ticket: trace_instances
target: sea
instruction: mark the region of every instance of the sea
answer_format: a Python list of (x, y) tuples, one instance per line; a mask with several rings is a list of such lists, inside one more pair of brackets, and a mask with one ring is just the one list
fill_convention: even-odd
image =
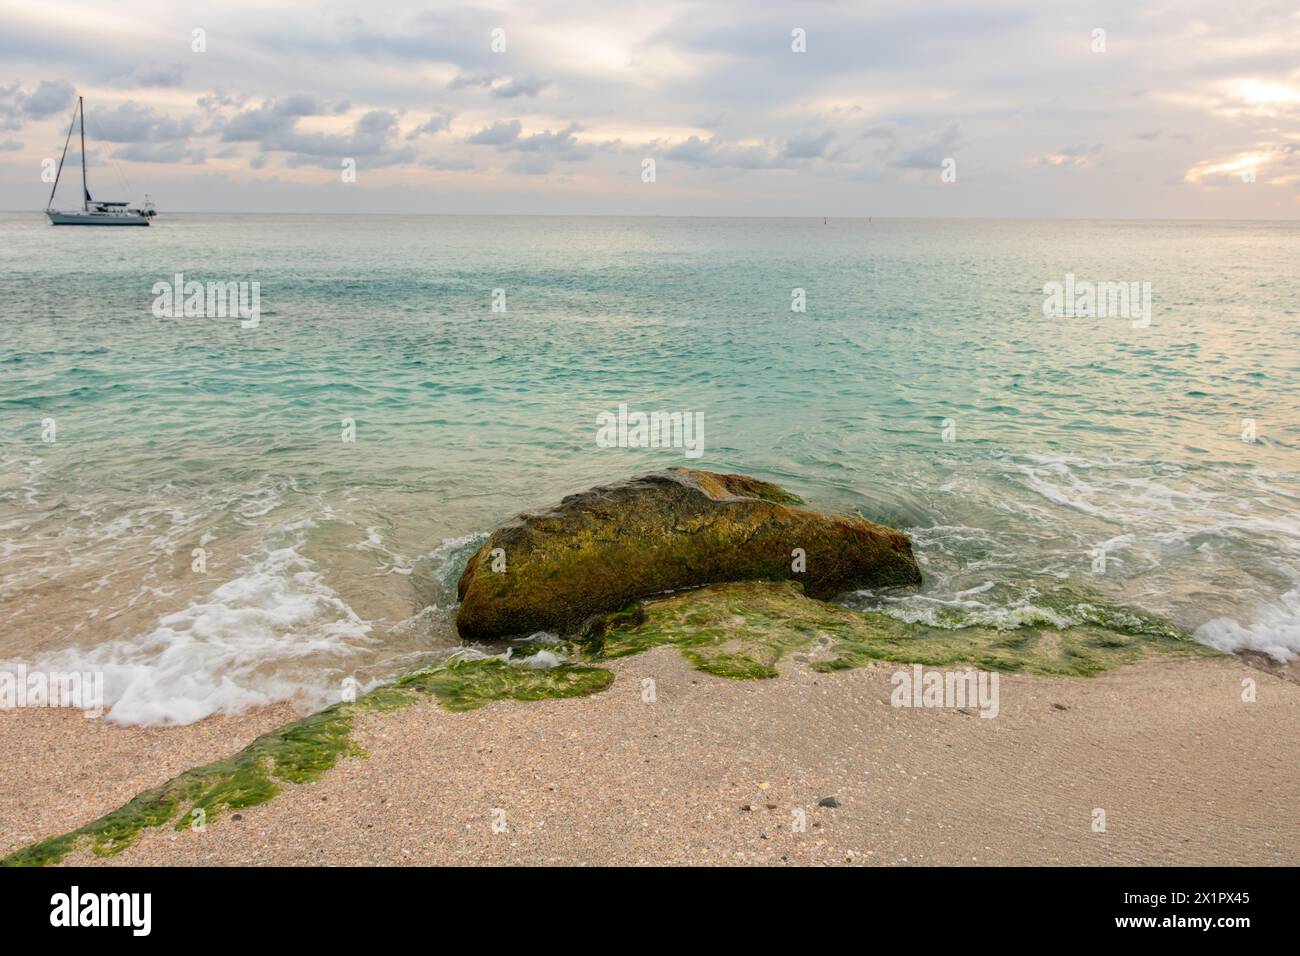
[[(456, 649), (456, 582), (466, 560), (500, 521), (594, 485), (673, 465), (742, 473), (777, 482), (824, 510), (855, 512), (907, 532), (926, 578), (916, 591), (851, 594), (849, 604), (940, 626), (1067, 627), (1080, 621), (1080, 601), (1164, 616), (1208, 646), (1294, 660), (1300, 638), (1300, 222), (1070, 221), (161, 214), (150, 229), (51, 228), (38, 213), (0, 213), (0, 663), (103, 673), (110, 721), (164, 726), (286, 701), (307, 712), (339, 698), (349, 679), (370, 687)], [(701, 425), (695, 448), (600, 441), (598, 422), (625, 413), (682, 413)], [(168, 309), (162, 290), (195, 282), (256, 291), (257, 318)]]

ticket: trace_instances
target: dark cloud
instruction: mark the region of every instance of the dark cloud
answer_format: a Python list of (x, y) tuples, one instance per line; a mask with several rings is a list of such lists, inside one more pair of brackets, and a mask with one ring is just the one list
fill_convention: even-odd
[(775, 155), (766, 146), (740, 146), (730, 145), (716, 137), (706, 142), (694, 135), (664, 151), (665, 158), (690, 164), (718, 168), (729, 168), (753, 170), (769, 168), (782, 168), (793, 165), (787, 158)]
[(206, 160), (206, 149), (191, 149), (182, 142), (155, 143), (137, 142), (115, 149), (112, 156), (116, 159), (148, 163), (184, 163), (194, 165), (202, 165)]
[(278, 115), (294, 117), (302, 117), (319, 115), (326, 112), (326, 107), (320, 98), (306, 93), (296, 93), (275, 101), (272, 108)]
[(69, 110), (73, 101), (74, 89), (69, 82), (61, 80), (54, 81), (42, 80), (34, 90), (26, 90), (17, 82), (0, 88), (0, 129), (19, 130), (27, 120), (39, 120)]
[(408, 16), (390, 5), (383, 8), (375, 17), (383, 26), (374, 26), (359, 14), (341, 21), (328, 21), (311, 29), (278, 32), (253, 38), (257, 45), (279, 58), (299, 53), (332, 62), (348, 56), (373, 62), (405, 61), (415, 63), (457, 64), (463, 71), (484, 70), (498, 66), (501, 56), (490, 51), (490, 30), (501, 25), (501, 12), (463, 5), (439, 11), (427, 10)]
[(363, 115), (356, 123), (356, 131), (358, 135), (386, 135), (389, 131), (396, 130), (398, 123), (398, 117), (393, 112), (385, 110), (372, 110)]
[(430, 159), (425, 160), (420, 164), (441, 171), (469, 171), (476, 168), (472, 161), (465, 159), (448, 159), (435, 157)]
[(435, 113), (424, 123), (419, 125), (407, 135), (407, 140), (414, 140), (425, 134), (432, 134), (449, 129), (451, 116), (447, 113)]
[(497, 99), (513, 99), (521, 96), (536, 97), (547, 84), (535, 77), (529, 77), (522, 79), (511, 79), (506, 83), (491, 87), (490, 96)]
[(305, 117), (336, 115), (347, 108), (347, 102), (330, 102), (320, 97), (299, 93), (267, 101), (258, 106), (217, 121), (221, 141), (230, 143), (255, 142), (262, 153), (276, 152), (289, 154), (284, 163), (289, 166), (317, 165), (330, 168), (340, 159), (366, 159), (369, 168), (413, 162), (417, 157), (410, 147), (394, 148), (391, 141), (399, 131), (399, 117), (395, 111), (382, 109), (371, 110), (363, 114), (348, 133), (309, 132), (299, 129), (299, 121)]
[(515, 140), (509, 148), (525, 151), (560, 153), (571, 155), (585, 152), (585, 147), (576, 140), (575, 133), (582, 131), (583, 127), (575, 123), (555, 133), (548, 130)]
[(963, 142), (959, 121), (954, 121), (949, 123), (939, 132), (913, 145), (892, 161), (889, 165), (907, 169), (939, 169), (945, 158), (952, 158)]
[(293, 128), (273, 140), (264, 141), (261, 145), (262, 150), (288, 153), (287, 166), (318, 165), (328, 168), (336, 166), (338, 160), (346, 158), (356, 159), (359, 165), (370, 169), (416, 162), (417, 154), (412, 147), (394, 147), (392, 143), (399, 129), (399, 119), (396, 113), (388, 110), (372, 110), (362, 115), (348, 134), (305, 133)]
[(827, 148), (834, 137), (834, 131), (828, 130), (822, 133), (814, 135), (793, 137), (787, 140), (782, 155), (791, 159), (810, 159), (824, 156)]
[(194, 119), (175, 120), (159, 113), (152, 108), (129, 101), (112, 109), (102, 111), (87, 107), (86, 114), (87, 129), (96, 139), (116, 143), (158, 143), (185, 140), (196, 132)]
[[(398, 117), (394, 112), (383, 110), (374, 110), (365, 114), (358, 120), (350, 134), (304, 133), (291, 128), (272, 141), (262, 142), (263, 151), (280, 151), (294, 153), (307, 157), (344, 157), (375, 156), (385, 152), (388, 140), (398, 129)], [(402, 155), (414, 155), (408, 149)]]
[(56, 81), (41, 81), (34, 92), (20, 96), (19, 104), (25, 116), (34, 119), (41, 119), (67, 110), (71, 105), (75, 91), (71, 84), (63, 80)]
[(197, 105), (206, 112), (214, 112), (221, 109), (230, 108), (241, 109), (249, 101), (250, 97), (240, 94), (229, 94), (221, 90), (216, 90), (211, 93), (200, 97), (196, 101)]
[(286, 134), (295, 126), (298, 119), (302, 117), (322, 115), (326, 112), (326, 105), (317, 97), (301, 93), (265, 102), (261, 106), (240, 112), (221, 124), (221, 140), (228, 142), (256, 142)]
[(703, 141), (694, 135), (668, 149), (664, 154), (667, 159), (689, 162), (704, 162), (708, 157), (713, 147), (711, 143)]
[(491, 97), (497, 99), (513, 99), (521, 97), (535, 97), (549, 84), (533, 75), (521, 78), (508, 78), (491, 71), (472, 71), (458, 74), (447, 85), (448, 90), (457, 90), (469, 88), (482, 88), (489, 89)]
[(465, 142), (475, 145), (492, 145), (499, 151), (533, 154), (513, 160), (509, 166), (510, 171), (531, 175), (543, 174), (550, 171), (556, 160), (577, 161), (588, 159), (600, 148), (609, 148), (609, 143), (602, 147), (578, 141), (575, 134), (583, 130), (582, 124), (572, 123), (557, 132), (548, 130), (522, 137), (522, 124), (517, 119), (507, 122), (499, 122), (470, 136)]
[(133, 73), (133, 79), (139, 86), (167, 88), (180, 86), (183, 80), (185, 68), (181, 63), (168, 63), (140, 67)]
[(493, 145), (498, 147), (512, 143), (518, 139), (522, 130), (522, 125), (518, 119), (507, 121), (498, 121), (491, 126), (480, 130), (466, 139), (467, 143), (477, 145)]
[(470, 73), (459, 74), (450, 81), (447, 88), (453, 90), (471, 87), (489, 87), (499, 78), (496, 73), (486, 72), (474, 72)]

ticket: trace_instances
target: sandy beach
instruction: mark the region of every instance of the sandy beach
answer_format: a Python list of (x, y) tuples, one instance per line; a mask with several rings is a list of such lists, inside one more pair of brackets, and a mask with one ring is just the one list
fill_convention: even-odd
[[(1295, 865), (1300, 842), (1293, 797), (1300, 789), (1300, 686), (1227, 659), (1151, 659), (1089, 679), (1002, 675), (1000, 714), (890, 707), (892, 663), (827, 676), (794, 663), (776, 680), (732, 681), (692, 670), (673, 647), (611, 662), (617, 678), (609, 691), (580, 699), (493, 703), (470, 713), (450, 713), (433, 702), (359, 717), (354, 737), (367, 756), (345, 758), (318, 783), (291, 785), (269, 803), (225, 814), (202, 833), (150, 830), (122, 854), (102, 860), (84, 848), (66, 859), (69, 864), (149, 865), (678, 864), (976, 865), (1234, 864)], [(7, 715), (0, 726), (8, 752), (26, 755), (0, 789), (0, 835), (5, 849), (81, 825), (185, 767), (232, 752), (286, 715), (270, 711), (173, 730), (125, 729), (71, 715), (28, 712)], [(1257, 701), (1241, 701), (1243, 677), (1257, 682)], [(1105, 832), (1093, 832), (1096, 809), (1106, 811)], [(654, 680), (654, 701), (643, 701), (642, 681)]]
[(275, 706), (231, 717), (213, 717), (188, 726), (174, 728), (119, 726), (100, 719), (88, 719), (76, 710), (44, 708), (0, 710), (0, 745), (6, 755), (6, 772), (0, 776), (0, 857), (44, 837), (69, 830), (118, 807), (142, 791), (193, 766), (215, 760), (239, 750), (260, 735), (297, 717), (289, 706)]

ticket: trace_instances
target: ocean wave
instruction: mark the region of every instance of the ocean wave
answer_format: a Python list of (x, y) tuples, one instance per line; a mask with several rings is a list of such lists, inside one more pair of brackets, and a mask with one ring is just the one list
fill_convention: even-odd
[(482, 531), (443, 540), (438, 546), (416, 558), (416, 565), (429, 568), (430, 576), (428, 586), (432, 600), (440, 604), (454, 604), (457, 599), (456, 590), (458, 581), (467, 561), (489, 537), (489, 532)]
[(1258, 610), (1249, 621), (1243, 624), (1232, 618), (1222, 617), (1206, 622), (1193, 633), (1196, 640), (1226, 652), (1250, 651), (1261, 652), (1283, 663), (1296, 659), (1300, 654), (1300, 586), (1281, 595), (1276, 604), (1266, 605)]
[(1011, 631), (1028, 628), (1050, 628), (1062, 630), (1085, 626), (1095, 626), (1123, 633), (1167, 637), (1184, 637), (1184, 633), (1171, 623), (1138, 609), (1121, 606), (1104, 599), (1089, 588), (1064, 582), (1054, 586), (1044, 581), (1036, 585), (1014, 586), (990, 580), (961, 590), (918, 593), (863, 590), (848, 596), (844, 603), (855, 610), (880, 612), (903, 622), (947, 630), (978, 628)]
[[(443, 659), (443, 663), (452, 664), (465, 661), (500, 660), (513, 666), (526, 667), (537, 670), (545, 670), (555, 668), (571, 662), (568, 658), (554, 651), (543, 648), (537, 649), (531, 654), (516, 654), (516, 647), (506, 647), (503, 651), (494, 652), (483, 646), (464, 646), (447, 653)], [(530, 643), (558, 643), (558, 636), (544, 632), (539, 632), (526, 639)]]
[(327, 584), (313, 563), (299, 552), (301, 535), (285, 546), (266, 551), (240, 574), (180, 611), (161, 616), (152, 630), (137, 637), (111, 641), (89, 649), (67, 649), (40, 656), (28, 665), (33, 670), (103, 672), (107, 719), (118, 724), (185, 725), (214, 714), (234, 714), (255, 707), (288, 701), (307, 711), (338, 700), (350, 660), (373, 644), (370, 623), (360, 618)]

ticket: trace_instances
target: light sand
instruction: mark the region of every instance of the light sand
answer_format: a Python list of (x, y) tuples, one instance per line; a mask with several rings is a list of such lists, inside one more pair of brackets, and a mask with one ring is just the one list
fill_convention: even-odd
[[(894, 664), (824, 676), (796, 664), (777, 680), (735, 682), (691, 670), (672, 647), (612, 662), (618, 677), (611, 690), (590, 698), (532, 703), (499, 702), (467, 714), (452, 714), (431, 703), (359, 719), (356, 737), (369, 757), (346, 759), (319, 783), (292, 787), (268, 804), (225, 815), (204, 832), (147, 831), (136, 846), (105, 862), (81, 850), (68, 863), (219, 864), (1293, 864), (1300, 862), (1300, 687), (1228, 659), (1152, 660), (1088, 680), (1002, 675), (1000, 716), (989, 720), (955, 711), (893, 708), (889, 702)], [(55, 832), (87, 820), (180, 767), (172, 761), (141, 781), (141, 758), (97, 731), (85, 735), (92, 768), (52, 782), (47, 776), (68, 739), (51, 738), (27, 769), (25, 806), (54, 798), (61, 810), (18, 828), (6, 820), (3, 832)], [(1258, 683), (1257, 703), (1240, 700), (1245, 676)], [(642, 702), (641, 678), (656, 681), (656, 702)], [(0, 818), (16, 804), (8, 783), (0, 798)], [(1106, 833), (1093, 832), (1093, 808), (1106, 811)], [(492, 832), (495, 808), (505, 809), (506, 832)], [(797, 809), (806, 815), (806, 832), (793, 832)], [(87, 785), (93, 799), (66, 793)], [(836, 809), (817, 806), (825, 796), (838, 800)], [(43, 723), (29, 740), (55, 731)]]

